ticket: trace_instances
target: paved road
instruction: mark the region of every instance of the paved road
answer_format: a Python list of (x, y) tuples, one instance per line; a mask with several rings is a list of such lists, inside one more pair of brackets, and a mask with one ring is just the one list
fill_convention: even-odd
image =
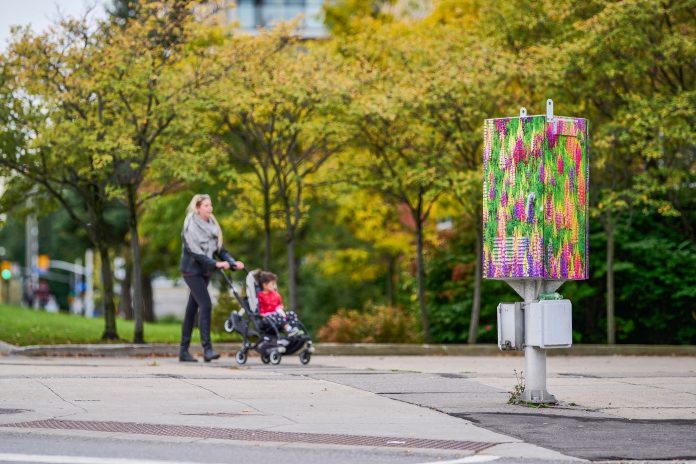
[(515, 381), (513, 370), (524, 367), (521, 357), (315, 357), (309, 366), (301, 366), (294, 356), (279, 366), (265, 366), (255, 357), (239, 368), (230, 357), (216, 363), (181, 364), (170, 358), (30, 358), (9, 356), (0, 359), (0, 462), (69, 462), (77, 455), (93, 459), (80, 462), (111, 463), (107, 458), (206, 463), (238, 461), (302, 463), (423, 463), (447, 461), (474, 462), (495, 458), (497, 462), (558, 462), (579, 459), (696, 459), (696, 360), (692, 357), (657, 358), (653, 357), (549, 358), (549, 390), (563, 402), (555, 408), (533, 409), (505, 404)]

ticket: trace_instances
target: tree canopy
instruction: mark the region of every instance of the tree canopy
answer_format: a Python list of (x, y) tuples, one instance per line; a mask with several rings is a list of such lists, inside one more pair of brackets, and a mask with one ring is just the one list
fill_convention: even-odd
[[(495, 304), (513, 295), (501, 282), (481, 280), (481, 200), (483, 120), (517, 115), (521, 106), (540, 114), (548, 97), (556, 101), (555, 113), (590, 120), (590, 174), (589, 205), (590, 279), (560, 288), (574, 303), (575, 340), (586, 342), (694, 343), (694, 274), (685, 271), (696, 254), (694, 229), (696, 157), (696, 0), (533, 1), (487, 2), (476, 0), (406, 2), (341, 0), (324, 6), (328, 38), (303, 41), (294, 21), (251, 36), (213, 22), (197, 1), (114, 1), (107, 21), (64, 20), (43, 34), (18, 28), (0, 63), (0, 172), (6, 185), (0, 200), (1, 211), (18, 216), (28, 208), (41, 215), (63, 208), (100, 251), (104, 284), (109, 287), (112, 255), (123, 253), (128, 238), (134, 274), (146, 263), (147, 272), (177, 276), (180, 221), (191, 193), (211, 193), (228, 248), (241, 260), (278, 271), (290, 305), (306, 316), (314, 330), (331, 319), (323, 334), (351, 324), (346, 333), (367, 333), (354, 327), (365, 310), (387, 315), (397, 311), (420, 325), (400, 324), (404, 340), (459, 342), (494, 341)], [(116, 336), (113, 290), (105, 299), (106, 335)], [(128, 219), (114, 239), (110, 211), (119, 207)], [(139, 275), (133, 276), (134, 306), (143, 299)], [(136, 323), (135, 341), (143, 341), (142, 324)]]

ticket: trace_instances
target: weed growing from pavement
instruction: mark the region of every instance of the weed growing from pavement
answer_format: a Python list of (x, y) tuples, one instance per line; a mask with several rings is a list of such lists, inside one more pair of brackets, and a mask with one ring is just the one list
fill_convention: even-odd
[(526, 407), (538, 409), (545, 408), (549, 407), (549, 405), (544, 403), (535, 403), (527, 401), (522, 400), (522, 394), (525, 388), (524, 371), (517, 371), (515, 368), (513, 371), (516, 379), (516, 383), (513, 388), (513, 391), (509, 392), (510, 393), (510, 397), (507, 404), (517, 405), (521, 405)]
[(516, 379), (516, 383), (513, 388), (513, 391), (509, 392), (511, 396), (508, 401), (508, 404), (518, 405), (522, 402), (521, 397), (522, 393), (525, 389), (524, 376), (524, 372), (515, 370), (514, 368), (513, 372)]

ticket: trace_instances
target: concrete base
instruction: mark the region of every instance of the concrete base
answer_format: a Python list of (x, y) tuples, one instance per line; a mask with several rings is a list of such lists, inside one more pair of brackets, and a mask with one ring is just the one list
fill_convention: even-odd
[(558, 401), (556, 400), (555, 396), (549, 393), (545, 390), (535, 390), (525, 389), (520, 397), (521, 401), (528, 403), (539, 404), (557, 404)]

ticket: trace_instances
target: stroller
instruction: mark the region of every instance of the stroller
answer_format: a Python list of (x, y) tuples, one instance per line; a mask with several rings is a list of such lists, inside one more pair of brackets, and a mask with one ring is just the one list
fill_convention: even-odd
[(241, 298), (227, 274), (221, 270), (224, 277), (242, 308), (238, 311), (233, 311), (230, 316), (225, 322), (224, 327), (228, 333), (237, 332), (243, 336), (242, 348), (235, 355), (236, 362), (241, 365), (247, 362), (247, 353), (252, 349), (259, 353), (264, 364), (278, 365), (281, 361), (283, 355), (293, 354), (300, 350), (299, 356), (300, 362), (305, 365), (309, 363), (314, 349), (309, 333), (301, 322), (297, 321), (304, 334), (290, 337), (283, 335), (275, 324), (260, 315), (257, 294), (260, 290), (254, 271), (247, 273), (246, 282), (246, 297)]

